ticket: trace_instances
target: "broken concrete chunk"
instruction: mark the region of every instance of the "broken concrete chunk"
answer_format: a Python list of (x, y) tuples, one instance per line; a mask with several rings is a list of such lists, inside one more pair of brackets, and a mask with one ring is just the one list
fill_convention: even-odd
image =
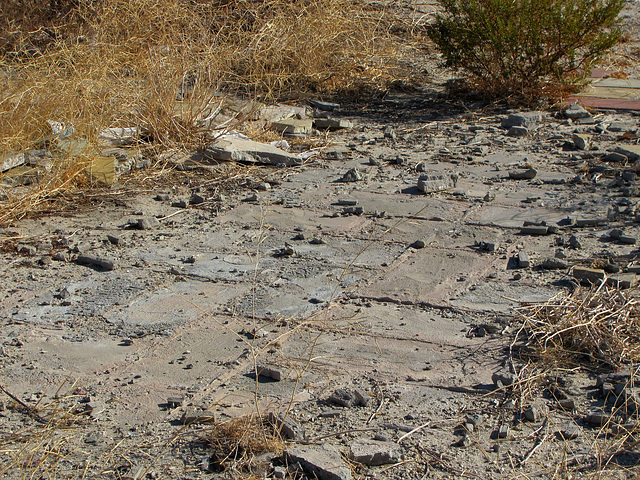
[(475, 243), (475, 247), (480, 251), (491, 252), (495, 252), (499, 249), (499, 244), (494, 242), (489, 242), (479, 241), (481, 242), (476, 241)]
[(278, 148), (271, 145), (257, 142), (251, 140), (227, 135), (219, 138), (207, 147), (205, 152), (205, 156), (216, 160), (227, 161), (233, 161), (253, 163), (259, 163), (288, 166), (299, 165), (303, 162), (301, 159)]
[(453, 188), (457, 185), (458, 178), (458, 174), (451, 174), (429, 173), (431, 174), (421, 175), (418, 180), (417, 187), (422, 193), (431, 193), (446, 190)]
[(305, 437), (305, 430), (289, 415), (283, 412), (277, 414), (272, 412), (267, 417), (268, 420), (280, 434), (286, 438), (294, 440), (303, 440)]
[(329, 444), (314, 446), (302, 446), (286, 450), (285, 453), (290, 462), (299, 462), (307, 474), (314, 476), (319, 480), (351, 480), (351, 471), (347, 466), (341, 456), (339, 451), (333, 446)]
[(115, 269), (117, 264), (112, 260), (88, 254), (82, 254), (77, 257), (76, 261), (80, 264), (92, 266), (100, 269), (109, 271)]
[(615, 288), (622, 289), (627, 289), (632, 288), (638, 285), (638, 277), (634, 274), (619, 274), (613, 275), (607, 277), (606, 283), (611, 286)]
[(580, 266), (575, 266), (572, 270), (572, 276), (579, 281), (588, 283), (596, 285), (601, 283), (607, 279), (606, 274), (604, 270), (598, 269), (589, 268)]
[(367, 466), (375, 466), (394, 463), (400, 461), (402, 453), (402, 448), (397, 443), (391, 442), (386, 442), (364, 439), (358, 439), (351, 446), (351, 455), (354, 461)]
[(530, 168), (525, 170), (515, 170), (509, 171), (509, 178), (516, 180), (527, 180), (534, 179), (538, 172), (534, 168)]
[(607, 414), (602, 412), (592, 412), (585, 416), (585, 422), (593, 426), (601, 427), (611, 423), (613, 419), (612, 415)]
[(609, 223), (608, 219), (603, 217), (594, 217), (592, 218), (576, 218), (574, 225), (576, 227), (588, 227), (603, 226)]

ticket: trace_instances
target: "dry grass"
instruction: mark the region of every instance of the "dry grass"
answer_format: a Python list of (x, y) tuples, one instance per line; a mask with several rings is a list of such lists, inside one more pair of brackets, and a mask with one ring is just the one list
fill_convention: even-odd
[(541, 360), (551, 365), (569, 368), (587, 363), (590, 368), (604, 368), (614, 370), (626, 364), (639, 362), (640, 358), (640, 303), (632, 291), (627, 292), (602, 286), (596, 289), (577, 288), (572, 293), (562, 292), (544, 304), (533, 306), (521, 311), (524, 322), (523, 329), (526, 335), (528, 346), (534, 349)]
[[(404, 42), (392, 33), (404, 21), (379, 4), (374, 8), (356, 0), (189, 1), (181, 0), (32, 0), (25, 2), (12, 1), (0, 17), (0, 158), (12, 153), (46, 147), (52, 138), (48, 119), (74, 125), (74, 137), (88, 139), (89, 147), (82, 153), (89, 158), (98, 152), (94, 142), (103, 128), (134, 126), (144, 133), (143, 153), (150, 159), (166, 148), (199, 149), (216, 134), (215, 125), (228, 118), (221, 114), (225, 97), (241, 95), (267, 100), (383, 88), (396, 79), (411, 74), (401, 68), (402, 51), (408, 49), (405, 40), (418, 34), (416, 29), (403, 28)], [(32, 199), (10, 200), (0, 204), (3, 223), (36, 211), (43, 196), (72, 190), (77, 181), (68, 181), (69, 173), (78, 162), (76, 156), (58, 152), (54, 160), (67, 166), (54, 168)], [(75, 178), (82, 168), (70, 174)]]

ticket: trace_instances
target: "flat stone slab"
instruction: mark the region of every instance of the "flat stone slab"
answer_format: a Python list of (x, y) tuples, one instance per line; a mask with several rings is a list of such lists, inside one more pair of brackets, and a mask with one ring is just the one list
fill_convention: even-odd
[(287, 450), (285, 453), (291, 462), (299, 462), (307, 473), (314, 475), (320, 480), (351, 480), (351, 472), (342, 458), (339, 452), (333, 445), (325, 444), (320, 446), (303, 446)]
[(271, 145), (253, 141), (248, 139), (230, 136), (225, 136), (218, 139), (207, 147), (205, 155), (215, 160), (270, 164), (275, 165), (283, 164), (285, 166), (301, 165), (302, 161), (300, 158)]
[(399, 462), (402, 454), (402, 449), (397, 443), (384, 441), (379, 441), (364, 439), (358, 439), (351, 446), (351, 452), (353, 460), (364, 465), (371, 466), (375, 466)]

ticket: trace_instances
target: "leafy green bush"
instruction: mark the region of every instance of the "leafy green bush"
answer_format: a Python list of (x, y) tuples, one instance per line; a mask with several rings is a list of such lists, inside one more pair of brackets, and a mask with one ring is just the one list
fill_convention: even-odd
[(492, 97), (515, 97), (530, 101), (543, 95), (552, 95), (567, 86), (574, 85), (596, 60), (617, 43), (621, 32), (612, 27), (624, 4), (625, 0), (440, 0), (444, 13), (438, 14), (428, 33), (443, 55), (447, 66), (466, 71), (471, 80), (482, 93)]

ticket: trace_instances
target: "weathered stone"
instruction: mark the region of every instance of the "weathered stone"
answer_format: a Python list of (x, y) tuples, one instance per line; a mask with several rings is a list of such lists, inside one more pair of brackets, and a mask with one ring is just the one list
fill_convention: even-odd
[(184, 402), (184, 397), (177, 397), (173, 396), (175, 397), (168, 397), (166, 403), (168, 408), (171, 409), (181, 407)]
[(502, 386), (509, 386), (516, 382), (516, 376), (510, 372), (502, 371), (497, 371), (492, 374), (492, 380), (497, 387), (499, 381)]
[(357, 199), (349, 198), (341, 198), (337, 200), (338, 205), (345, 206), (353, 206), (357, 205), (358, 201)]
[(270, 128), (272, 128), (280, 133), (292, 135), (303, 135), (307, 134), (311, 132), (313, 127), (313, 120), (307, 119), (286, 118), (272, 123)]
[(574, 133), (572, 136), (572, 140), (575, 146), (579, 150), (590, 150), (591, 146), (592, 135)]
[(327, 129), (332, 130), (348, 128), (353, 128), (353, 123), (350, 121), (345, 119), (323, 118), (317, 118), (313, 120), (314, 127), (319, 130), (325, 130)]
[(636, 162), (640, 157), (640, 145), (620, 145), (615, 148), (615, 152), (623, 155), (627, 157), (628, 161), (632, 162)]
[(298, 157), (271, 145), (232, 136), (223, 136), (208, 146), (205, 152), (205, 156), (216, 160), (255, 163), (261, 163), (275, 165), (293, 166), (302, 164), (302, 160)]
[(575, 235), (571, 235), (569, 239), (569, 246), (575, 249), (582, 249), (582, 244), (580, 241)]
[(27, 256), (35, 256), (37, 253), (37, 249), (34, 245), (19, 244), (17, 247), (17, 252)]
[(571, 440), (575, 439), (579, 437), (581, 433), (581, 428), (574, 422), (569, 422), (560, 432), (561, 436), (566, 440)]
[(601, 412), (592, 412), (585, 416), (585, 421), (589, 424), (594, 426), (601, 427), (608, 424), (608, 423), (612, 422), (613, 418), (611, 415)]
[(499, 249), (499, 244), (494, 242), (489, 242), (479, 241), (481, 242), (476, 241), (475, 243), (475, 247), (480, 251), (491, 252), (495, 252)]
[(529, 135), (529, 129), (523, 126), (513, 126), (509, 128), (508, 134), (509, 136), (520, 137), (525, 137)]
[(135, 223), (138, 229), (143, 230), (147, 230), (155, 228), (160, 225), (159, 220), (155, 217), (141, 217), (143, 218), (136, 219)]
[(111, 244), (116, 245), (121, 245), (122, 243), (122, 238), (116, 235), (108, 234), (107, 237), (107, 239)]
[(417, 187), (422, 193), (431, 193), (446, 190), (453, 188), (457, 185), (458, 176), (455, 174), (451, 174), (429, 173), (431, 174), (421, 175), (418, 180)]
[(13, 153), (15, 154), (4, 155), (0, 161), (0, 173), (7, 171), (11, 169), (25, 164), (27, 160), (27, 156), (23, 153)]
[(555, 269), (564, 269), (568, 267), (568, 263), (564, 260), (560, 258), (549, 257), (544, 260), (542, 264), (542, 268), (550, 270)]
[(358, 388), (355, 388), (353, 392), (358, 401), (358, 405), (365, 407), (367, 407), (370, 402), (371, 398), (367, 392)]
[(558, 406), (565, 410), (570, 411), (576, 410), (575, 409), (575, 402), (573, 398), (566, 398), (564, 399), (558, 400)]
[(540, 413), (537, 408), (533, 406), (529, 406), (528, 408), (524, 410), (523, 414), (526, 420), (527, 420), (534, 423), (539, 421), (540, 419)]
[(351, 480), (351, 471), (344, 462), (338, 450), (333, 446), (329, 444), (314, 446), (302, 446), (286, 450), (285, 453), (290, 462), (299, 462), (307, 474), (314, 476), (319, 480)]
[(83, 265), (87, 265), (99, 268), (100, 269), (109, 271), (116, 269), (116, 263), (112, 260), (104, 258), (89, 254), (81, 254), (77, 257), (76, 262)]
[(605, 271), (601, 269), (596, 269), (579, 266), (574, 266), (572, 270), (572, 276), (579, 281), (597, 285), (605, 281), (607, 277)]
[(329, 102), (310, 99), (308, 101), (311, 106), (318, 109), (319, 110), (328, 111), (332, 111), (339, 110), (340, 108), (340, 104), (336, 103)]
[(624, 154), (615, 152), (612, 152), (607, 154), (604, 158), (605, 161), (614, 162), (619, 162), (623, 163), (628, 161), (628, 157)]
[(203, 203), (207, 200), (204, 196), (197, 193), (193, 193), (189, 199), (189, 203), (192, 205), (198, 205)]
[(537, 170), (533, 168), (522, 170), (515, 170), (509, 171), (509, 178), (516, 180), (529, 180), (534, 178), (537, 174)]
[(581, 106), (577, 104), (572, 104), (564, 112), (567, 118), (574, 120), (586, 118), (590, 118), (591, 114), (585, 109)]
[(298, 424), (291, 416), (283, 412), (277, 414), (272, 412), (267, 416), (268, 420), (283, 437), (293, 440), (303, 440), (305, 437), (305, 429)]
[(344, 388), (340, 388), (336, 390), (329, 396), (328, 401), (335, 404), (345, 407), (352, 407), (358, 405), (360, 401), (357, 395), (352, 391), (348, 389)]
[(528, 254), (524, 252), (519, 252), (517, 257), (517, 261), (518, 267), (523, 268), (529, 268), (530, 264), (530, 260)]
[(266, 378), (270, 378), (276, 381), (282, 381), (286, 376), (285, 372), (280, 368), (274, 365), (266, 365), (262, 366), (258, 366), (257, 371), (258, 375)]
[(526, 128), (530, 129), (538, 125), (542, 120), (542, 116), (541, 112), (537, 112), (523, 112), (516, 114), (510, 114), (507, 118), (502, 120), (501, 125), (504, 128), (510, 128), (516, 126), (526, 127)]
[(107, 128), (101, 131), (98, 136), (98, 141), (103, 144), (113, 146), (119, 146), (132, 145), (138, 143), (140, 134), (140, 131), (138, 127), (113, 127), (111, 128)]
[(576, 218), (574, 225), (576, 227), (589, 227), (604, 226), (608, 224), (609, 220), (604, 217), (593, 217), (591, 218)]
[(507, 438), (507, 437), (509, 433), (509, 427), (507, 424), (504, 424), (500, 425), (497, 433), (497, 437), (500, 438)]
[(361, 172), (354, 168), (353, 168), (349, 170), (342, 176), (340, 181), (345, 182), (355, 182), (363, 180), (363, 176)]
[(606, 283), (611, 286), (615, 288), (622, 289), (627, 289), (632, 288), (638, 285), (638, 277), (634, 274), (619, 274), (615, 275), (608, 276)]
[(530, 226), (525, 226), (521, 228), (520, 233), (524, 235), (540, 236), (549, 234), (549, 226), (529, 225)]
[(399, 462), (402, 454), (402, 448), (396, 442), (386, 442), (364, 439), (358, 439), (351, 446), (351, 455), (354, 461), (367, 466), (375, 466)]
[(203, 424), (215, 423), (216, 418), (214, 412), (207, 410), (189, 410), (183, 414), (181, 421), (182, 425)]

